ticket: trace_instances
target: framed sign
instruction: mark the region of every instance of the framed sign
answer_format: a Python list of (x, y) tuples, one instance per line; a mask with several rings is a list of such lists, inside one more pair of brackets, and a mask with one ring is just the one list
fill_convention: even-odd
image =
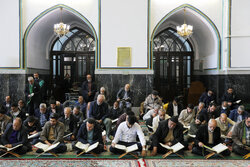
[(131, 58), (132, 60), (131, 53), (131, 47), (118, 47), (117, 50), (117, 66), (120, 67), (131, 67)]

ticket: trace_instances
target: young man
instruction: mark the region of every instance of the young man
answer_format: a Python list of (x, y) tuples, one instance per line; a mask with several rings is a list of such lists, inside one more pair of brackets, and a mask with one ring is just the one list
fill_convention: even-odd
[[(127, 147), (132, 145), (137, 144), (138, 148), (138, 151), (142, 151), (141, 154), (143, 156), (147, 155), (146, 154), (146, 143), (144, 135), (140, 126), (137, 122), (136, 124), (136, 117), (134, 116), (128, 115), (130, 116), (127, 116), (126, 122), (122, 122), (119, 126), (116, 132), (114, 140), (113, 140), (109, 151), (115, 154), (121, 154), (125, 152), (116, 148), (115, 147), (116, 144), (120, 144), (125, 146)], [(139, 144), (136, 140), (137, 135), (138, 135), (140, 142)]]

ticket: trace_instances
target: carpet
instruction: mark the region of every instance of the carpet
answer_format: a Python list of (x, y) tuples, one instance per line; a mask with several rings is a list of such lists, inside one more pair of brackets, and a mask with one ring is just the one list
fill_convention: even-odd
[(15, 167), (83, 167), (81, 166), (88, 167), (138, 167), (138, 163), (137, 160), (117, 160), (111, 159), (113, 160), (95, 159), (48, 159), (35, 159), (15, 160), (8, 160), (4, 159), (6, 160), (0, 160), (0, 167), (10, 167), (8, 166)]

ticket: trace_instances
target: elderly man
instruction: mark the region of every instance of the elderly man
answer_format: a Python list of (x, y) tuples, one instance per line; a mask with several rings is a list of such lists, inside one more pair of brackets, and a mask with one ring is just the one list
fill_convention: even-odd
[[(99, 124), (99, 123), (96, 122), (95, 119), (91, 118), (88, 118), (87, 121), (82, 124), (78, 132), (77, 139), (79, 141), (84, 144), (93, 144), (97, 142), (99, 142), (99, 143), (98, 147), (93, 150), (94, 153), (98, 154), (104, 151), (104, 145), (102, 137), (102, 130)], [(78, 150), (77, 154), (78, 154), (83, 150), (80, 150), (76, 148)]]
[(4, 133), (1, 137), (2, 144), (6, 147), (11, 148), (16, 146), (20, 144), (22, 144), (22, 146), (18, 147), (13, 151), (19, 154), (24, 154), (29, 151), (31, 151), (32, 148), (28, 141), (27, 134), (26, 130), (24, 126), (22, 126), (22, 122), (21, 118), (18, 117), (14, 119), (13, 124), (8, 124)]
[(65, 127), (64, 135), (68, 135), (68, 134), (72, 133), (71, 135), (66, 138), (65, 139), (65, 140), (70, 141), (74, 140), (76, 139), (77, 131), (77, 123), (76, 119), (72, 113), (72, 111), (70, 107), (66, 107), (65, 109), (64, 107), (64, 115), (58, 120), (63, 123)]
[(104, 95), (105, 99), (105, 102), (109, 103), (108, 94), (105, 88), (106, 87), (101, 87), (99, 91), (97, 91), (95, 95), (94, 100), (97, 100), (98, 95), (100, 94)]
[[(130, 115), (126, 117), (126, 122), (122, 122), (119, 126), (115, 135), (114, 141), (113, 139), (110, 149), (110, 152), (117, 154), (121, 154), (124, 153), (124, 150), (122, 150), (115, 148), (116, 143), (117, 144), (120, 144), (125, 146), (127, 147), (132, 145), (137, 144), (138, 148), (138, 152), (142, 150), (141, 155), (144, 156), (146, 155), (146, 141), (144, 135), (140, 126), (136, 121), (137, 120), (135, 116), (131, 115)], [(138, 135), (140, 142), (139, 144), (136, 140), (137, 136)]]
[(187, 109), (182, 110), (179, 116), (178, 121), (184, 126), (189, 126), (192, 120), (194, 119), (195, 115), (195, 111), (193, 110), (194, 108), (193, 104), (188, 104)]
[(90, 102), (94, 100), (94, 98), (96, 91), (96, 84), (93, 82), (92, 77), (89, 73), (86, 77), (87, 80), (83, 82), (82, 87), (82, 96), (85, 98), (83, 99), (87, 102)]
[(144, 105), (145, 111), (146, 109), (145, 113), (147, 113), (147, 111), (154, 109), (154, 106), (159, 105), (161, 106), (162, 105), (162, 101), (160, 97), (158, 95), (158, 91), (153, 90), (151, 94), (149, 95), (148, 96), (145, 100)]
[(39, 107), (40, 108), (35, 110), (35, 115), (34, 115), (37, 119), (38, 117), (38, 121), (40, 122), (40, 124), (42, 128), (49, 119), (49, 113), (48, 111), (45, 103), (41, 103)]
[(199, 102), (203, 102), (205, 105), (205, 107), (208, 107), (211, 102), (215, 102), (215, 97), (214, 93), (212, 89), (208, 89), (208, 91), (203, 93), (200, 97), (199, 100)]
[[(54, 113), (50, 115), (50, 120), (47, 122), (46, 123), (41, 133), (40, 138), (40, 142), (44, 143), (50, 146), (50, 145), (55, 144), (58, 142), (60, 142), (60, 143), (57, 147), (52, 150), (55, 153), (62, 153), (66, 151), (67, 149), (67, 148), (63, 140), (63, 139), (65, 128), (64, 124), (59, 121), (58, 120), (59, 117), (57, 113)], [(42, 151), (44, 150), (39, 149), (35, 152), (40, 153), (44, 152)]]
[(2, 107), (0, 110), (0, 136), (3, 134), (8, 124), (11, 123), (11, 118), (5, 114), (5, 111)]
[[(168, 150), (161, 146), (160, 143), (170, 146), (170, 147), (174, 145), (179, 142), (183, 144), (184, 140), (183, 135), (183, 126), (178, 121), (178, 117), (176, 116), (174, 116), (169, 119), (159, 122), (159, 125), (156, 131), (153, 135), (152, 140), (152, 145), (153, 149), (151, 153), (151, 156), (155, 156), (157, 153), (164, 154), (168, 151)], [(182, 154), (185, 153), (181, 150), (177, 152), (180, 154)]]
[(157, 116), (153, 118), (152, 127), (153, 127), (153, 131), (154, 133), (157, 129), (160, 121), (163, 121), (169, 119), (170, 117), (167, 113), (166, 115), (166, 111), (164, 109), (160, 109), (158, 112), (158, 115)]
[(6, 114), (10, 109), (11, 107), (11, 97), (10, 96), (6, 96), (5, 99), (5, 100), (2, 105), (5, 111)]
[[(203, 149), (204, 145), (205, 145), (209, 147), (213, 147), (218, 144), (223, 142), (222, 141), (221, 138), (220, 129), (221, 128), (217, 127), (217, 123), (215, 119), (210, 119), (208, 123), (208, 125), (204, 125), (200, 126), (196, 134), (195, 143), (195, 144), (192, 150), (192, 153), (204, 156), (210, 152), (207, 151)], [(228, 149), (224, 151), (221, 154), (225, 156), (229, 156), (231, 152)]]
[(98, 95), (97, 100), (90, 103), (89, 118), (93, 118), (97, 120), (100, 124), (104, 124), (106, 131), (107, 136), (106, 140), (109, 141), (110, 141), (109, 137), (111, 129), (112, 124), (112, 120), (109, 118), (107, 117), (109, 116), (108, 105), (104, 100), (105, 100), (105, 97), (102, 95)]
[(80, 112), (80, 107), (79, 106), (75, 106), (73, 109), (73, 114), (76, 120), (78, 128), (80, 124), (81, 125), (86, 116), (84, 115), (83, 114), (81, 110)]
[(247, 154), (250, 153), (250, 115), (249, 113), (246, 117), (246, 119), (242, 121), (237, 123), (234, 127), (232, 133), (233, 147), (233, 151), (237, 154), (241, 155), (242, 156)]
[(196, 106), (194, 107), (195, 115), (195, 119), (196, 119), (201, 111), (205, 108), (205, 104), (203, 102), (199, 102), (198, 106)]
[(234, 124), (235, 126), (235, 122), (233, 121), (229, 118), (227, 116), (225, 113), (223, 113), (220, 115), (221, 116), (215, 119), (217, 123), (217, 127), (219, 127), (221, 132), (221, 135), (229, 137), (233, 136), (232, 135), (232, 131), (231, 131)]
[(237, 123), (238, 122), (240, 122), (245, 119), (247, 115), (247, 111), (245, 111), (245, 107), (242, 105), (241, 104), (238, 108), (238, 109), (231, 110), (230, 113), (229, 118), (233, 121)]
[(25, 92), (27, 100), (27, 106), (28, 112), (30, 116), (35, 114), (34, 113), (35, 109), (37, 109), (39, 106), (41, 102), (40, 90), (40, 86), (35, 81), (34, 83), (34, 78), (32, 77), (28, 77), (28, 82), (30, 83), (26, 86), (26, 90)]
[(150, 110), (143, 116), (143, 120), (147, 121), (146, 122), (146, 125), (152, 126), (152, 124), (153, 118), (157, 116), (158, 114), (159, 109), (160, 111), (161, 106), (159, 105), (155, 106), (154, 105), (154, 109)]
[(123, 110), (124, 107), (129, 108), (131, 108), (132, 107), (133, 93), (130, 89), (130, 85), (128, 84), (126, 84), (125, 87), (120, 89), (117, 94), (117, 100), (119, 103), (119, 107)]

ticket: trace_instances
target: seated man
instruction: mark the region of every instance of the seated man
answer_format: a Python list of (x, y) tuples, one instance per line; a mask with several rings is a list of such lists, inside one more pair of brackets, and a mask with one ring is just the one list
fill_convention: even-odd
[(1, 108), (0, 111), (0, 136), (3, 134), (9, 122), (10, 124), (11, 122), (11, 118), (5, 114), (6, 112), (4, 108)]
[(199, 102), (203, 102), (205, 105), (205, 107), (208, 107), (211, 102), (215, 102), (215, 97), (214, 93), (212, 89), (208, 89), (208, 91), (203, 93), (200, 97), (199, 100)]
[(24, 154), (29, 151), (31, 151), (32, 147), (31, 146), (28, 142), (27, 134), (26, 130), (24, 126), (22, 126), (22, 122), (21, 118), (18, 117), (14, 119), (13, 124), (8, 124), (4, 133), (1, 137), (1, 141), (3, 145), (9, 148), (15, 147), (16, 146), (20, 144), (24, 144), (13, 151), (16, 152), (18, 154)]
[(145, 113), (147, 113), (147, 111), (154, 109), (154, 106), (158, 105), (162, 106), (162, 101), (160, 97), (158, 95), (158, 91), (153, 90), (151, 94), (147, 96), (147, 97), (144, 102)]
[(215, 119), (217, 123), (217, 127), (219, 127), (221, 132), (221, 135), (231, 137), (232, 135), (232, 131), (231, 131), (234, 124), (235, 126), (235, 122), (233, 121), (229, 118), (227, 116), (225, 113), (223, 113), (220, 115), (221, 116)]
[(49, 113), (48, 111), (45, 103), (41, 103), (38, 109), (35, 110), (35, 114), (34, 115), (37, 119), (38, 117), (38, 121), (40, 122), (40, 124), (42, 128), (49, 119)]
[(203, 116), (201, 115), (200, 114), (197, 118), (192, 120), (190, 124), (190, 129), (188, 130), (188, 134), (186, 135), (184, 135), (184, 141), (187, 142), (195, 140), (193, 139), (195, 138), (191, 139), (190, 135), (196, 135), (197, 132), (199, 128), (202, 124), (204, 120)]
[(59, 104), (59, 107), (56, 103), (56, 100), (53, 98), (51, 98), (49, 102), (50, 104), (50, 106), (48, 108), (49, 115), (51, 115), (52, 113), (56, 113), (60, 116), (59, 117), (63, 116), (63, 106), (62, 108)]
[(85, 117), (81, 111), (80, 112), (80, 107), (79, 106), (75, 106), (73, 109), (73, 114), (76, 119), (77, 125), (78, 128), (82, 123), (85, 118)]
[(240, 99), (237, 99), (236, 93), (235, 93), (233, 88), (232, 87), (228, 87), (227, 91), (225, 92), (221, 99), (223, 101), (227, 101), (228, 105), (229, 108), (232, 109), (238, 108), (238, 104), (235, 102)]
[(28, 115), (26, 105), (24, 101), (25, 100), (20, 99), (18, 102), (18, 106), (19, 110), (21, 110), (23, 114), (24, 112), (27, 116), (27, 113)]
[[(104, 146), (102, 136), (102, 130), (99, 124), (99, 123), (96, 122), (95, 119), (91, 118), (88, 118), (87, 121), (82, 124), (78, 132), (77, 139), (79, 141), (84, 144), (93, 144), (97, 142), (99, 142), (99, 143), (98, 147), (93, 150), (94, 153), (98, 154), (104, 151)], [(78, 150), (77, 153), (78, 154), (83, 151), (76, 148)]]
[(109, 104), (108, 94), (105, 88), (106, 87), (101, 87), (99, 91), (97, 91), (94, 97), (94, 100), (97, 100), (98, 95), (100, 94), (104, 95), (105, 98), (105, 102)]
[[(39, 142), (41, 142), (50, 146), (50, 145), (55, 144), (58, 142), (60, 142), (60, 143), (57, 147), (52, 150), (55, 153), (61, 153), (66, 152), (67, 148), (63, 140), (64, 133), (65, 129), (64, 124), (59, 121), (58, 122), (59, 115), (56, 113), (52, 113), (50, 117), (50, 120), (47, 122), (46, 123), (41, 133), (40, 137), (40, 141), (36, 141)], [(44, 150), (39, 149), (35, 152), (40, 153), (44, 152), (42, 151)]]
[(64, 135), (68, 135), (68, 134), (72, 133), (71, 135), (65, 138), (64, 139), (64, 140), (69, 141), (75, 140), (76, 139), (77, 131), (77, 122), (73, 114), (72, 113), (71, 108), (69, 107), (65, 107), (64, 110), (64, 115), (58, 120), (63, 123), (65, 128), (64, 127), (65, 132), (64, 130)]
[(112, 108), (110, 109), (109, 114), (109, 118), (113, 120), (119, 118), (123, 113), (123, 109), (122, 111), (119, 107), (119, 102), (117, 101), (115, 101)]
[[(157, 153), (164, 154), (168, 152), (168, 150), (160, 145), (160, 143), (165, 144), (169, 146), (172, 146), (179, 142), (183, 144), (184, 139), (183, 136), (183, 126), (178, 121), (178, 117), (176, 116), (174, 116), (169, 119), (159, 122), (159, 125), (156, 131), (153, 135), (152, 140), (152, 145), (153, 149), (151, 153), (151, 156), (155, 156)], [(184, 154), (183, 150), (181, 150), (176, 153), (183, 154)]]
[(183, 108), (181, 103), (180, 105), (178, 98), (177, 97), (173, 99), (173, 101), (168, 104), (167, 111), (166, 113), (170, 116), (172, 117), (173, 116), (179, 116), (179, 115)]
[(80, 107), (80, 110), (83, 114), (85, 119), (86, 113), (86, 109), (87, 105), (85, 101), (84, 100), (83, 96), (79, 96), (78, 99), (78, 101), (75, 105), (75, 107), (78, 106)]
[[(143, 156), (147, 155), (146, 154), (146, 143), (144, 135), (140, 126), (136, 121), (137, 120), (135, 116), (130, 116), (132, 115), (128, 116), (127, 115), (126, 122), (122, 122), (119, 126), (115, 135), (115, 137), (111, 144), (110, 151), (111, 152), (115, 154), (121, 154), (125, 152), (125, 151), (115, 148), (116, 143), (117, 144), (120, 144), (125, 146), (127, 147), (132, 145), (137, 144), (138, 148), (138, 151), (142, 151), (141, 154)], [(137, 135), (138, 135), (140, 142), (139, 144), (136, 140)]]
[(152, 127), (153, 127), (153, 131), (154, 133), (157, 129), (160, 121), (163, 121), (169, 119), (170, 117), (167, 113), (166, 115), (166, 111), (164, 109), (160, 109), (158, 112), (158, 115), (157, 116), (153, 118)]
[(106, 131), (107, 136), (106, 140), (109, 142), (110, 141), (109, 137), (111, 129), (112, 123), (111, 119), (107, 117), (109, 116), (108, 109), (108, 105), (104, 100), (105, 97), (102, 95), (98, 95), (97, 100), (90, 103), (89, 117), (94, 119), (101, 124), (104, 124)]
[(217, 107), (215, 103), (210, 103), (208, 108), (207, 109), (205, 108), (198, 114), (202, 114), (206, 122), (207, 124), (210, 119), (215, 119), (220, 116), (220, 115), (216, 109), (216, 107)]
[(5, 99), (5, 100), (2, 105), (4, 109), (5, 113), (6, 114), (9, 110), (10, 112), (11, 106), (11, 97), (10, 96), (6, 96)]
[[(42, 129), (39, 121), (38, 120), (38, 119), (33, 116), (29, 116), (24, 122), (23, 124), (26, 129), (28, 135), (32, 135), (42, 131)], [(35, 141), (39, 138), (40, 135), (37, 136), (37, 137), (30, 139), (31, 144), (33, 145)]]
[(237, 123), (234, 127), (232, 133), (233, 146), (233, 150), (235, 153), (240, 155), (243, 156), (249, 153), (250, 153), (250, 115), (249, 113), (246, 117), (246, 119), (242, 121)]
[(182, 110), (179, 116), (178, 121), (184, 126), (189, 126), (192, 120), (194, 119), (195, 115), (195, 111), (192, 109), (194, 108), (193, 104), (188, 104), (187, 109)]
[(124, 113), (119, 117), (117, 122), (116, 125), (116, 130), (120, 124), (125, 121), (126, 121), (127, 116), (130, 115), (134, 115), (136, 114), (132, 111), (130, 110), (132, 109), (128, 108), (124, 111), (126, 112)]
[(133, 95), (132, 91), (130, 89), (130, 85), (128, 84), (126, 84), (125, 87), (120, 89), (117, 94), (117, 100), (119, 103), (119, 107), (123, 110), (126, 106), (126, 108), (130, 108), (132, 107)]
[[(205, 145), (212, 148), (218, 144), (222, 143), (220, 131), (220, 128), (218, 127), (215, 119), (210, 119), (208, 123), (208, 125), (204, 125), (200, 126), (196, 134), (195, 143), (195, 144), (192, 150), (192, 153), (203, 156), (207, 155), (209, 152), (205, 150), (204, 150), (203, 146)], [(222, 152), (220, 153), (225, 156), (229, 156), (231, 152), (228, 149)]]
[(227, 101), (223, 101), (221, 105), (222, 106), (218, 106), (217, 109), (220, 114), (223, 113), (225, 113), (228, 117), (230, 113), (230, 107), (229, 109)]
[(11, 108), (7, 114), (10, 118), (11, 116), (12, 121), (13, 120), (18, 117), (22, 119), (23, 122), (26, 118), (25, 112), (24, 114), (18, 107), (18, 104), (16, 103), (12, 103), (11, 106)]
[(153, 118), (157, 116), (158, 114), (159, 109), (160, 111), (161, 106), (160, 105), (156, 105), (155, 107), (154, 105), (154, 109), (150, 110), (143, 116), (143, 120), (147, 121), (146, 122), (146, 125), (152, 126), (152, 124)]
[(247, 114), (247, 111), (245, 111), (245, 107), (242, 105), (241, 104), (238, 108), (238, 109), (231, 110), (230, 113), (229, 118), (233, 121), (237, 123), (242, 121), (246, 118)]
[(205, 104), (203, 102), (199, 102), (199, 105), (194, 107), (195, 115), (195, 119), (196, 119), (201, 111), (205, 108)]

